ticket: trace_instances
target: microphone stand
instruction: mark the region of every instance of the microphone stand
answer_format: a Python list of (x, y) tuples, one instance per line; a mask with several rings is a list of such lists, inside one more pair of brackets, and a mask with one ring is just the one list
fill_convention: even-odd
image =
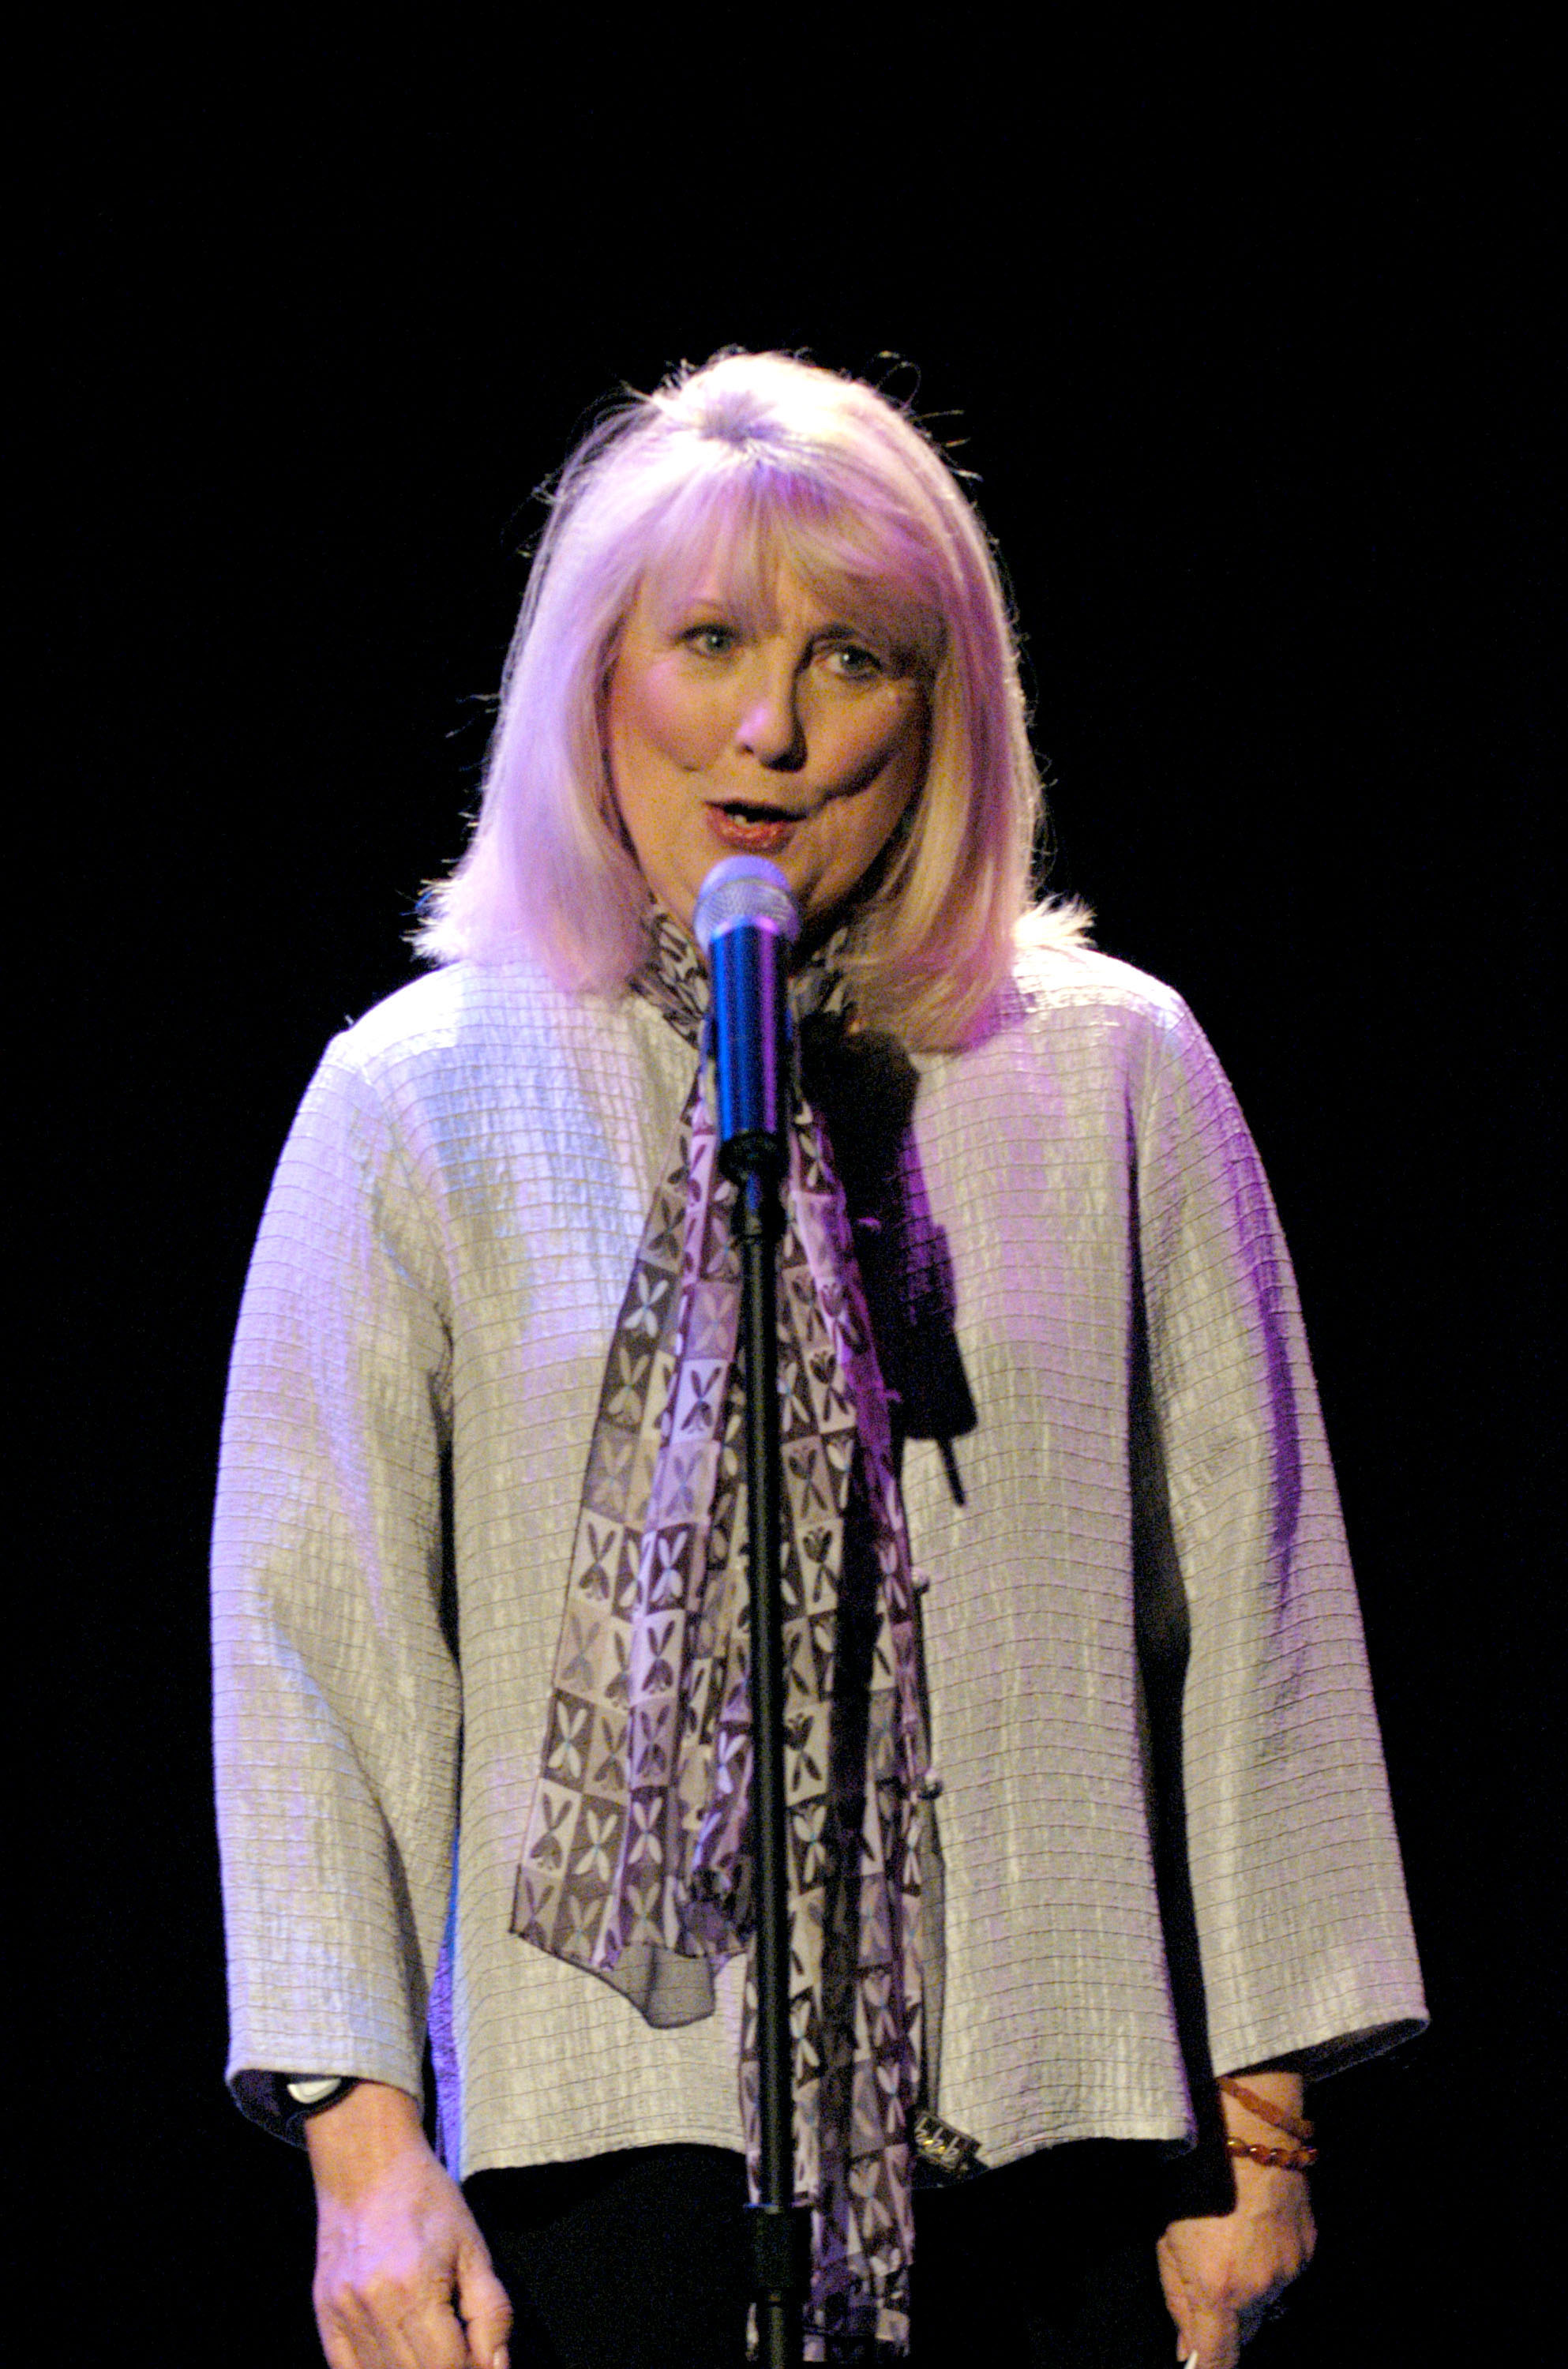
[(746, 1379), (746, 1436), (750, 1599), (750, 1695), (752, 1731), (752, 1859), (756, 1938), (757, 2043), (760, 2177), (752, 2229), (760, 2360), (766, 2369), (800, 2369), (808, 2215), (795, 2204), (787, 1813), (784, 1728), (785, 1675), (782, 1631), (780, 1410), (777, 1382), (777, 1246), (784, 1227), (780, 1188), (789, 1154), (786, 966), (800, 920), (784, 876), (762, 859), (735, 858), (711, 870), (697, 898), (692, 925), (709, 966), (720, 1169), (735, 1186), (734, 1232), (741, 1265), (740, 1345)]
[(776, 1250), (783, 1228), (775, 1144), (752, 1139), (757, 1152), (738, 1176), (735, 1230), (742, 1267), (741, 1332), (747, 1382), (746, 1437), (751, 1610), (750, 1657), (759, 2099), (761, 2165), (753, 2237), (760, 2360), (770, 2369), (797, 2369), (802, 2358), (802, 2296), (807, 2214), (794, 2204), (793, 2077), (789, 2003), (788, 1848), (783, 1722), (785, 1693), (780, 1565), (781, 1461), (777, 1376)]

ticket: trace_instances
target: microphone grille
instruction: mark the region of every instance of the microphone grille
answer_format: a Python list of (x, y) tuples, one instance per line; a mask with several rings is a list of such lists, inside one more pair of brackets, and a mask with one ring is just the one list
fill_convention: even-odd
[(698, 894), (693, 913), (693, 933), (705, 957), (715, 936), (738, 922), (751, 921), (772, 927), (792, 944), (799, 932), (799, 911), (785, 878), (779, 868), (761, 857), (740, 855), (722, 861), (708, 873)]

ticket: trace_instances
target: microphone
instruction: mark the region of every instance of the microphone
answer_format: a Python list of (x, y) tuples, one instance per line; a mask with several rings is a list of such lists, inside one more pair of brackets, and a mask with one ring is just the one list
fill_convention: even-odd
[(780, 1178), (785, 1166), (789, 1101), (787, 976), (790, 952), (801, 925), (798, 910), (782, 871), (762, 858), (740, 855), (722, 861), (708, 873), (698, 894), (693, 913), (693, 933), (709, 966), (710, 1031), (717, 1081), (719, 1164), (723, 1173), (737, 1184), (752, 1175)]

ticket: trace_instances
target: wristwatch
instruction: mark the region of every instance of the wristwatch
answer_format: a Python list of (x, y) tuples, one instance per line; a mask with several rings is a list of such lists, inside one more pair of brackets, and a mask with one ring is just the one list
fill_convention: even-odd
[(292, 2129), (334, 2103), (356, 2086), (356, 2077), (331, 2075), (325, 2076), (291, 2073), (274, 2075), (280, 2120)]

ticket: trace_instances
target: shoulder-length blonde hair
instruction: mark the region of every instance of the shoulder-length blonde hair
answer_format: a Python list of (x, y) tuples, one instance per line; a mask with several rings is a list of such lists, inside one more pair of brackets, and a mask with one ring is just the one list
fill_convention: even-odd
[[(815, 590), (856, 600), (898, 636), (921, 671), (929, 704), (926, 774), (910, 815), (853, 915), (846, 959), (862, 1014), (925, 1050), (958, 1046), (1012, 967), (1015, 932), (1031, 901), (1031, 865), (1043, 815), (1007, 601), (985, 531), (941, 455), (901, 408), (867, 385), (779, 354), (727, 353), (622, 406), (592, 430), (565, 465), (533, 564), (507, 665), (477, 820), (467, 850), (449, 878), (429, 890), (417, 944), (429, 958), (492, 961), (528, 953), (568, 990), (608, 992), (624, 987), (644, 956), (648, 895), (617, 811), (605, 753), (602, 699), (623, 630), (645, 578), (684, 587), (715, 567), (738, 598), (766, 591), (783, 561)], [(1087, 917), (1070, 906), (1036, 914), (1030, 935), (1076, 944)]]

